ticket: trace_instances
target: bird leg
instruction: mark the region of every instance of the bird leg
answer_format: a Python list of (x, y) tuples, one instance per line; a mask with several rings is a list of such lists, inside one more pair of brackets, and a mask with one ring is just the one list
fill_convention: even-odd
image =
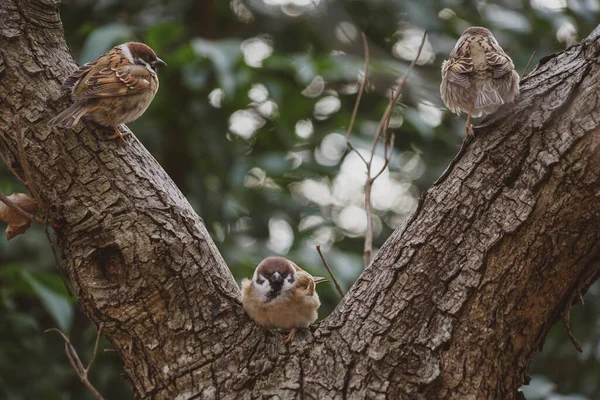
[(126, 143), (125, 139), (124, 141), (124, 136), (128, 135), (131, 133), (128, 131), (124, 134), (121, 133), (118, 126), (116, 124), (112, 123), (111, 124), (114, 130), (115, 134), (111, 136), (107, 139), (119, 139), (124, 143)]
[(290, 343), (293, 339), (295, 335), (296, 329), (297, 328), (292, 328), (288, 334), (284, 339), (284, 343), (286, 344)]
[(473, 108), (473, 105), (471, 105), (469, 109), (466, 121), (465, 129), (466, 131), (466, 136), (467, 138), (473, 136), (474, 136), (474, 131), (470, 121), (471, 121), (471, 116)]

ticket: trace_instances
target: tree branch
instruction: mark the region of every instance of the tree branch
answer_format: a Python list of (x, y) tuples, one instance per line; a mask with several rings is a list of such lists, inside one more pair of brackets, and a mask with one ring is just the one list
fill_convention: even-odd
[[(366, 170), (367, 178), (364, 186), (365, 196), (365, 210), (367, 218), (367, 226), (365, 237), (363, 255), (363, 262), (366, 269), (371, 260), (372, 254), (373, 226), (373, 214), (371, 198), (373, 184), (378, 177), (384, 172), (388, 165), (394, 148), (394, 137), (392, 136), (388, 153), (389, 133), (389, 125), (392, 111), (400, 96), (409, 75), (419, 58), (426, 39), (427, 34), (425, 31), (416, 55), (397, 87), (392, 93), (390, 101), (379, 124), (373, 140), (369, 160), (367, 161), (352, 143), (350, 138), (355, 119), (368, 77), (369, 54), (368, 43), (365, 34), (361, 34), (363, 42), (365, 56), (364, 68), (364, 76), (360, 86), (346, 135), (346, 142), (349, 148), (356, 153), (366, 166)], [(376, 150), (382, 133), (384, 133), (384, 164), (380, 171), (373, 176), (371, 175), (371, 171)]]
[(49, 332), (54, 331), (60, 334), (65, 342), (65, 352), (69, 361), (69, 362), (75, 371), (83, 385), (87, 387), (97, 400), (104, 400), (103, 398), (97, 390), (91, 383), (88, 378), (89, 371), (95, 359), (102, 329), (102, 324), (98, 327), (92, 358), (85, 369), (80, 359), (68, 336), (58, 329), (54, 328), (46, 330), (45, 332)]
[(336, 289), (342, 298), (344, 297), (344, 292), (338, 282), (334, 275), (325, 258), (323, 254), (322, 255), (321, 246), (317, 244), (316, 248), (319, 254), (324, 265), (332, 279), (336, 288)]
[(0, 49), (0, 74), (6, 84), (0, 86), (0, 155), (9, 161), (17, 151), (10, 124), (17, 110), (28, 133), (28, 154), (33, 182), (53, 188), (43, 194), (49, 209), (57, 209), (55, 233), (65, 266), (83, 311), (98, 324), (104, 322), (104, 333), (116, 347), (138, 398), (247, 398), (270, 394), (285, 398), (348, 398), (443, 399), (488, 398), (514, 399), (536, 348), (552, 324), (560, 319), (574, 288), (588, 287), (600, 269), (600, 158), (600, 134), (596, 76), (600, 73), (597, 57), (600, 47), (596, 37), (548, 58), (523, 79), (520, 98), (494, 115), (437, 184), (424, 194), (417, 209), (388, 240), (334, 312), (319, 325), (299, 332), (290, 346), (280, 346), (280, 340), (257, 327), (242, 311), (238, 288), (202, 222), (160, 166), (137, 140), (125, 149), (82, 126), (53, 135), (46, 122), (69, 104), (60, 91), (60, 82), (75, 66), (65, 45), (56, 2), (0, 1)]

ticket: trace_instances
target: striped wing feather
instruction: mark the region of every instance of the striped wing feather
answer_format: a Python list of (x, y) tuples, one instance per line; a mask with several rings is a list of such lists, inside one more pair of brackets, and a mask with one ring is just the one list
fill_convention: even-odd
[(514, 66), (510, 59), (505, 55), (502, 50), (502, 53), (495, 51), (486, 52), (486, 60), (488, 64), (492, 67), (493, 73), (493, 78), (496, 79), (500, 78), (514, 70)]
[(301, 272), (297, 274), (297, 281), (296, 286), (305, 290), (307, 296), (312, 296), (314, 293), (316, 284), (328, 281), (324, 277), (313, 277), (308, 273), (302, 269), (295, 263), (291, 262), (296, 272)]
[(450, 58), (444, 66), (443, 72), (446, 79), (449, 81), (459, 85), (464, 88), (468, 88), (472, 85), (469, 79), (469, 74), (473, 72), (473, 61), (471, 57), (462, 57), (460, 58)]

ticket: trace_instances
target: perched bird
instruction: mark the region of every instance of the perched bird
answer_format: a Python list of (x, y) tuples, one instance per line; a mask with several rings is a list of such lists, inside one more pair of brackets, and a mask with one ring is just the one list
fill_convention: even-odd
[(69, 128), (78, 123), (82, 117), (94, 121), (100, 125), (113, 127), (114, 133), (111, 139), (119, 138), (124, 141), (123, 136), (117, 126), (134, 121), (144, 113), (154, 97), (159, 87), (159, 83), (156, 71), (158, 67), (163, 67), (167, 65), (164, 61), (157, 57), (154, 51), (148, 46), (142, 43), (129, 42), (114, 47), (106, 53), (80, 67), (64, 81), (62, 88), (71, 92), (74, 104), (49, 121), (50, 125)]
[(306, 328), (318, 318), (317, 310), (321, 303), (315, 289), (316, 284), (326, 281), (324, 278), (312, 276), (304, 271), (293, 262), (282, 257), (268, 257), (261, 262), (255, 270), (252, 280), (242, 279), (242, 298), (243, 306), (248, 314), (256, 323), (269, 329), (290, 330), (285, 339), (285, 343), (289, 343), (293, 338), (297, 328)]
[(440, 88), (441, 96), (448, 109), (455, 113), (467, 112), (466, 130), (467, 136), (472, 135), (471, 116), (477, 117), (484, 113), (488, 114), (496, 111), (500, 105), (511, 102), (519, 93), (519, 76), (510, 57), (505, 53), (489, 30), (482, 27), (470, 27), (464, 31), (446, 61), (442, 65), (442, 82)]

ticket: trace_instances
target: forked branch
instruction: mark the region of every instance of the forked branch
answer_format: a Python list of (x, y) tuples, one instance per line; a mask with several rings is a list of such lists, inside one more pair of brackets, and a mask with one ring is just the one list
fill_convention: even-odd
[(104, 399), (91, 383), (88, 378), (88, 375), (96, 356), (100, 337), (102, 331), (103, 325), (99, 325), (97, 333), (93, 353), (89, 363), (86, 367), (84, 367), (79, 357), (77, 352), (70, 341), (69, 337), (60, 330), (56, 328), (49, 329), (44, 332), (56, 331), (60, 334), (65, 342), (65, 350), (68, 360), (78, 376), (80, 380), (92, 393), (97, 400), (104, 400)]
[[(410, 74), (420, 56), (428, 33), (424, 32), (421, 42), (416, 55), (406, 71), (392, 95), (385, 111), (381, 119), (374, 137), (372, 143), (369, 159), (367, 160), (356, 148), (351, 141), (351, 135), (356, 116), (368, 76), (369, 52), (366, 36), (362, 33), (365, 57), (364, 69), (364, 73), (346, 135), (346, 141), (349, 148), (356, 153), (366, 166), (367, 178), (364, 186), (365, 200), (365, 210), (367, 217), (367, 226), (365, 237), (363, 255), (363, 261), (366, 269), (372, 258), (373, 236), (372, 188), (375, 181), (385, 170), (389, 164), (393, 152), (395, 139), (393, 135), (390, 138), (389, 126), (393, 109), (399, 98)], [(384, 144), (384, 163), (381, 169), (373, 175), (373, 162), (377, 146), (382, 136)]]

